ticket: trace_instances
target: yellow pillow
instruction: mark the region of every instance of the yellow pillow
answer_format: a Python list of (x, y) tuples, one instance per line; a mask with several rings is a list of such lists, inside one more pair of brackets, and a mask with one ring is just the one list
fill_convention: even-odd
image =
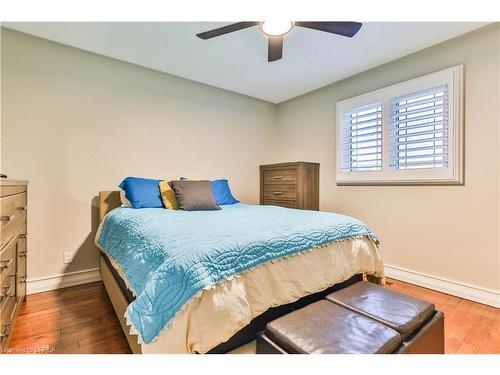
[(167, 209), (177, 210), (178, 208), (177, 202), (176, 200), (175, 193), (172, 189), (168, 183), (168, 181), (160, 181), (159, 185), (161, 198), (164, 205)]

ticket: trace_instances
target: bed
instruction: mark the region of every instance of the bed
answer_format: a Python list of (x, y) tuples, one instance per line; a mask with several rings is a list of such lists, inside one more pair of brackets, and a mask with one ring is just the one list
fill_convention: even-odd
[(214, 212), (189, 212), (160, 209), (134, 209), (121, 207), (119, 192), (100, 192), (100, 224), (95, 241), (101, 252), (100, 268), (103, 281), (133, 353), (226, 353), (251, 341), (267, 322), (319, 299), (330, 292), (347, 286), (362, 279), (363, 275), (378, 283), (383, 277), (383, 266), (378, 251), (376, 237), (365, 224), (347, 216), (289, 209), (271, 206), (233, 205)]

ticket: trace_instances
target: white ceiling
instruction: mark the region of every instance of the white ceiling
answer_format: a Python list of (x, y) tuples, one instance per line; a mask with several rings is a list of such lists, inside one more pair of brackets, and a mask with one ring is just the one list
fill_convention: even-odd
[(32, 23), (7, 23), (3, 26), (61, 43), (211, 85), (276, 103), (283, 101), (454, 37), (480, 27), (487, 23), (451, 22), (434, 23), (422, 22), (395, 23), (391, 22), (367, 22), (353, 39), (313, 30), (296, 27), (285, 37), (283, 59), (272, 63), (267, 63), (267, 41), (256, 26), (209, 40), (200, 40), (194, 34), (227, 24), (210, 22), (160, 22), (154, 23), (138, 22), (70, 23), (36, 22)]

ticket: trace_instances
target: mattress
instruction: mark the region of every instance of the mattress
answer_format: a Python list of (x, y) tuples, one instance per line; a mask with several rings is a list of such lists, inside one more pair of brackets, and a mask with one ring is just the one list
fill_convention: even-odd
[[(139, 324), (154, 323), (159, 329), (152, 340), (141, 341), (143, 353), (205, 353), (223, 343), (261, 314), (271, 308), (288, 304), (349, 279), (354, 275), (365, 273), (381, 277), (383, 268), (373, 234), (364, 224), (352, 218), (332, 214), (328, 215), (280, 208), (246, 207), (242, 205), (231, 209), (218, 218), (216, 213), (175, 213), (160, 209), (156, 211), (121, 209), (111, 211), (121, 232), (109, 224), (104, 230), (112, 233), (112, 241), (98, 241), (104, 223), (114, 223), (106, 218), (102, 223), (95, 241), (109, 257), (108, 261), (123, 280), (119, 283), (131, 302), (134, 306), (157, 313), (139, 316)], [(179, 295), (178, 291), (169, 287), (175, 286), (176, 279), (162, 280), (172, 272), (183, 272), (184, 256), (190, 252), (197, 256), (188, 263), (202, 271), (202, 276), (215, 276), (208, 271), (217, 266), (221, 255), (225, 256), (223, 265), (227, 268), (227, 255), (231, 255), (229, 260), (232, 273), (226, 274), (216, 282), (211, 282), (190, 297), (174, 315), (161, 315), (170, 302), (169, 296)], [(144, 281), (144, 288), (151, 288), (151, 279), (157, 295), (150, 294), (137, 305), (138, 300), (130, 296), (130, 290), (141, 293), (137, 283)], [(203, 232), (206, 236), (200, 236), (200, 227), (208, 223), (210, 230)], [(224, 214), (231, 224), (219, 227)], [(257, 242), (259, 253), (248, 252), (248, 242), (253, 250)], [(130, 241), (130, 231), (136, 237), (140, 232), (140, 240)], [(235, 267), (248, 262), (242, 273)], [(153, 261), (166, 254), (168, 261)], [(195, 281), (201, 286), (205, 279), (198, 277)], [(127, 253), (120, 264), (120, 251)], [(147, 231), (148, 223), (152, 226), (154, 235)], [(180, 284), (185, 290), (186, 280), (179, 279)], [(123, 268), (133, 266), (127, 275)], [(253, 264), (255, 253), (260, 257)], [(132, 325), (131, 333), (136, 333)]]

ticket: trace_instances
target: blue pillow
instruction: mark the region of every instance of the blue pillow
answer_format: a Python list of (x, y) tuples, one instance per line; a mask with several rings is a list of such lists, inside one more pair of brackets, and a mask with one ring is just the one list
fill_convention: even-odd
[(126, 177), (119, 186), (119, 187), (124, 190), (126, 198), (129, 200), (133, 208), (162, 208), (163, 206), (159, 188), (159, 182), (162, 180), (149, 179), (134, 177)]
[(239, 203), (239, 201), (234, 198), (230, 190), (227, 179), (221, 179), (212, 181), (212, 191), (214, 199), (217, 205), (229, 205)]

